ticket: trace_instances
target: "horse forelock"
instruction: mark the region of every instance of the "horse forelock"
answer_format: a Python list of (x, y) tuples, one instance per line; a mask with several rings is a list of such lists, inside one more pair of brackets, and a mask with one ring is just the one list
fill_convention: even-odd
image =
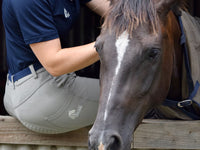
[[(102, 25), (102, 29), (107, 30), (114, 30), (115, 34), (119, 35), (126, 30), (130, 36), (132, 35), (132, 31), (138, 27), (138, 26), (143, 24), (145, 23), (149, 23), (150, 31), (154, 33), (157, 33), (159, 24), (159, 21), (157, 11), (154, 4), (153, 0), (118, 0), (111, 4), (110, 8), (107, 12), (105, 18), (104, 24)], [(179, 7), (185, 9), (187, 0), (182, 0)]]
[(140, 25), (149, 21), (152, 27), (152, 31), (156, 31), (157, 29), (158, 23), (157, 14), (153, 4), (153, 0), (119, 0), (114, 3), (111, 6), (106, 15), (104, 23), (102, 27), (105, 29), (111, 29), (116, 31), (114, 32), (118, 35), (119, 35), (124, 31), (126, 30), (129, 34), (130, 35), (132, 35), (132, 31), (138, 27)]

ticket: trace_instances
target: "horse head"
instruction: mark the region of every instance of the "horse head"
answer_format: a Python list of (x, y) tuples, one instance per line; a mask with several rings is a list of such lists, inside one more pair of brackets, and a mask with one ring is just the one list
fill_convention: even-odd
[(171, 9), (178, 5), (177, 0), (112, 0), (111, 5), (104, 22), (101, 33), (96, 42), (96, 48), (99, 54), (101, 63), (100, 78), (101, 93), (99, 103), (99, 107), (96, 120), (92, 128), (89, 133), (89, 150), (129, 150), (131, 146), (132, 138), (133, 133), (148, 111), (163, 101), (167, 96), (170, 88), (174, 67), (174, 63), (175, 49), (180, 48), (179, 44), (180, 30), (175, 16), (172, 12)]

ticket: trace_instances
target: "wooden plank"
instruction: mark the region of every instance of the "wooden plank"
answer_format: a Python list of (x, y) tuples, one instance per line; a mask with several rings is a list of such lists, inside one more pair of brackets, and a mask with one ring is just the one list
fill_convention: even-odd
[(0, 144), (0, 150), (88, 150), (87, 147), (71, 147), (55, 146), (51, 146), (35, 145), (22, 145), (16, 144), (18, 145), (12, 144)]
[(200, 121), (177, 121), (157, 120), (144, 120), (142, 124), (139, 126), (134, 135), (135, 135), (134, 140), (134, 147), (139, 148), (144, 148), (169, 149), (200, 149)]
[(1, 116), (0, 119), (0, 143), (9, 144), (21, 144), (46, 145), (75, 146), (83, 147), (87, 146), (87, 142), (88, 132), (90, 128), (91, 127), (86, 127), (79, 130), (73, 131), (74, 132), (69, 132), (65, 134), (49, 135), (43, 134), (39, 134), (31, 131), (27, 129), (23, 126), (15, 119), (11, 117), (7, 116)]
[[(139, 126), (134, 135), (134, 148), (143, 149), (186, 149), (200, 149), (200, 121), (179, 121), (157, 120), (144, 120), (142, 124)], [(76, 131), (70, 132), (63, 134), (51, 135), (39, 134), (31, 131), (22, 126), (17, 120), (11, 117), (5, 116), (0, 116), (0, 143), (5, 144), (17, 144), (40, 145), (47, 145), (81, 147), (87, 147), (88, 132), (91, 127), (86, 127)]]

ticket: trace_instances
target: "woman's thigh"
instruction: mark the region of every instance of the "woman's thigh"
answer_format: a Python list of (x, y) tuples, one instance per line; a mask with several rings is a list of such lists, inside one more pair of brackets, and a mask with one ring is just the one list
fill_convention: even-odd
[(39, 132), (46, 133), (60, 133), (69, 131), (73, 130), (92, 124), (96, 116), (97, 109), (98, 105), (99, 93), (99, 81), (96, 79), (78, 77), (73, 74), (65, 75), (58, 77), (53, 77), (45, 72), (43, 73), (38, 73), (38, 78), (31, 78), (21, 83), (16, 84), (15, 87), (14, 92), (12, 92), (13, 96), (11, 99), (13, 106), (14, 111), (13, 112), (16, 117), (27, 127), (32, 130)]

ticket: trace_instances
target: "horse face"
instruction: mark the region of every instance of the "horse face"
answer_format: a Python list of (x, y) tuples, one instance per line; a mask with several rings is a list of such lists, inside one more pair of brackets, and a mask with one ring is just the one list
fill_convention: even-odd
[(155, 35), (149, 28), (149, 23), (147, 22), (133, 30), (132, 36), (126, 30), (117, 36), (113, 31), (103, 30), (96, 42), (96, 47), (100, 57), (101, 65), (100, 78), (101, 92), (97, 117), (95, 122), (89, 134), (89, 149), (92, 150), (129, 150), (131, 146), (132, 136), (134, 131), (141, 121), (149, 109), (153, 108), (157, 104), (164, 100), (167, 95), (167, 91), (169, 90), (172, 71), (172, 64), (173, 60), (172, 51), (172, 44), (169, 38), (168, 31), (161, 25)]
[[(117, 37), (113, 34), (109, 34), (109, 32), (105, 32), (104, 35), (97, 40), (96, 46), (98, 50), (101, 61), (101, 73), (100, 77), (101, 91), (100, 102), (98, 114), (93, 128), (90, 132), (91, 136), (91, 143), (94, 139), (101, 143), (105, 144), (105, 141), (109, 141), (108, 146), (113, 145), (116, 147), (109, 149), (117, 150), (121, 150), (120, 146), (127, 150), (130, 149), (130, 145), (132, 138), (132, 133), (144, 116), (147, 111), (156, 103), (160, 102), (160, 100), (166, 96), (162, 91), (159, 87), (161, 83), (161, 74), (160, 69), (162, 65), (162, 58), (163, 56), (161, 35), (147, 34), (146, 30), (142, 30), (142, 28), (138, 28), (134, 33), (132, 37), (125, 31)], [(99, 139), (95, 139), (94, 135), (99, 135)], [(163, 91), (167, 91), (164, 87)]]

